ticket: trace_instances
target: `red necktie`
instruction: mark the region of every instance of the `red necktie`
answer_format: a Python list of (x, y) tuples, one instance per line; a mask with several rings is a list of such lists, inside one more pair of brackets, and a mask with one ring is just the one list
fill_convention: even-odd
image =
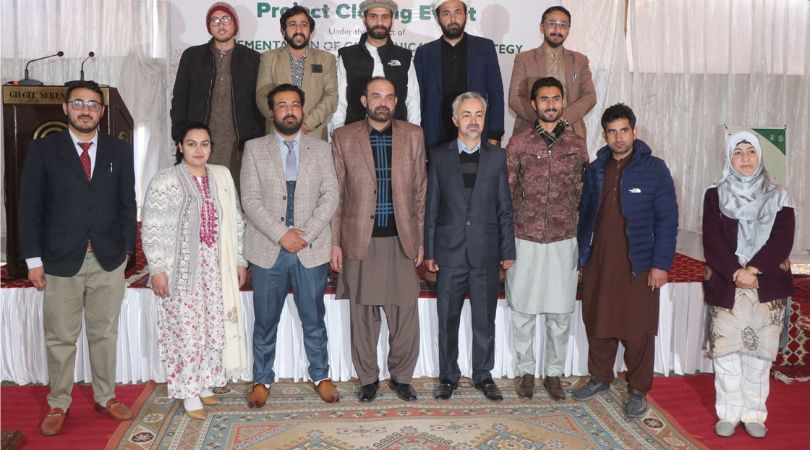
[(92, 146), (93, 142), (82, 142), (78, 144), (83, 150), (80, 156), (80, 160), (86, 174), (88, 181), (91, 181), (92, 177), (90, 156), (88, 150)]

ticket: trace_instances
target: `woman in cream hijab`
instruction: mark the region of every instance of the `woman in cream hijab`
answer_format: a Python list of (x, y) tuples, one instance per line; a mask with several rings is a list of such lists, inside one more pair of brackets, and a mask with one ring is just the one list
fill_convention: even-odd
[(722, 178), (704, 192), (703, 241), (706, 264), (704, 295), (708, 308), (707, 353), (713, 359), (715, 376), (717, 422), (714, 429), (719, 436), (732, 436), (741, 421), (750, 436), (761, 438), (768, 432), (764, 424), (767, 416), (766, 403), (769, 390), (769, 374), (772, 362), (776, 357), (784, 312), (788, 297), (793, 293), (793, 282), (788, 259), (793, 243), (795, 226), (794, 211), (784, 188), (772, 182), (764, 166), (759, 139), (752, 133), (744, 131), (729, 135), (726, 147), (726, 161)]
[(249, 374), (239, 288), (246, 280), (247, 264), (242, 255), (242, 239), (244, 228), (233, 180), (227, 167), (207, 164), (213, 146), (208, 128), (202, 124), (190, 124), (184, 129), (182, 141), (178, 143), (176, 166), (158, 172), (149, 184), (142, 211), (142, 237), (144, 253), (148, 261), (153, 291), (159, 298), (159, 348), (167, 370), (168, 392), (170, 397), (183, 400), (187, 416), (201, 420), (207, 418), (203, 406), (220, 403), (211, 388), (224, 386), (228, 379)]

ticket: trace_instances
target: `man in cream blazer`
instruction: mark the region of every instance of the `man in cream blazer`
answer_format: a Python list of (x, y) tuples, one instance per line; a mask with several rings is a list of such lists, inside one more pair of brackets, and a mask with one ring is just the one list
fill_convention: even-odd
[(287, 44), (283, 47), (263, 53), (261, 57), (256, 86), (256, 100), (258, 108), (267, 120), (266, 131), (272, 135), (273, 115), (267, 104), (267, 94), (278, 85), (286, 83), (295, 85), (303, 90), (306, 96), (306, 105), (304, 109), (304, 120), (301, 130), (304, 134), (321, 139), (327, 139), (326, 125), (330, 120), (337, 106), (338, 98), (336, 59), (331, 53), (309, 46), (310, 35), (315, 30), (315, 22), (306, 8), (296, 5), (286, 10), (280, 18), (282, 34)]
[(253, 387), (248, 396), (249, 407), (262, 407), (266, 402), (270, 385), (275, 380), (274, 363), (278, 322), (290, 285), (294, 292), (293, 296), (303, 328), (304, 344), (309, 362), (309, 375), (322, 399), (329, 403), (338, 401), (340, 395), (329, 377), (329, 371), (323, 297), (327, 279), (331, 242), (330, 221), (338, 205), (338, 185), (330, 146), (324, 141), (302, 133), (304, 94), (301, 89), (291, 84), (282, 84), (270, 91), (267, 97), (268, 108), (273, 112), (274, 133), (247, 142), (241, 174), (242, 203), (247, 224), (244, 245), (244, 256), (249, 262), (253, 276), (255, 320), (253, 338)]

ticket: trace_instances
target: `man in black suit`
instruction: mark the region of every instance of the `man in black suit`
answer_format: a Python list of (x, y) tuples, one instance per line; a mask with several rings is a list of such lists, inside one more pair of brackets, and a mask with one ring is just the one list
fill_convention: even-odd
[(438, 272), (437, 303), (439, 326), (440, 383), (432, 393), (436, 399), (449, 399), (458, 385), (460, 374), (458, 363), (458, 332), (460, 315), (466, 291), (470, 292), (473, 337), (472, 360), (474, 386), (490, 400), (503, 400), (502, 395), (490, 375), (494, 364), (494, 346), (495, 318), (499, 285), (499, 266), (508, 271), (516, 256), (511, 199), (507, 179), (505, 150), (481, 141), (487, 101), (477, 92), (467, 92), (458, 96), (453, 103), (453, 122), (458, 128), (458, 140), (430, 149), (430, 157), (425, 225), (425, 257), (428, 270)]
[(134, 187), (133, 153), (130, 146), (110, 136), (98, 133), (97, 128), (104, 111), (102, 90), (93, 80), (68, 83), (63, 110), (68, 119), (69, 129), (32, 142), (25, 161), (20, 186), (20, 222), (22, 254), (28, 266), (28, 277), (37, 289), (44, 289), (43, 322), (47, 351), (50, 392), (48, 398), (50, 410), (41, 424), (42, 434), (55, 435), (61, 431), (71, 403), (76, 346), (84, 314), (90, 356), (95, 410), (117, 420), (129, 420), (132, 416), (129, 408), (117, 400), (114, 396), (118, 319), (125, 289), (124, 270), (127, 260), (134, 255), (136, 227), (136, 205)]

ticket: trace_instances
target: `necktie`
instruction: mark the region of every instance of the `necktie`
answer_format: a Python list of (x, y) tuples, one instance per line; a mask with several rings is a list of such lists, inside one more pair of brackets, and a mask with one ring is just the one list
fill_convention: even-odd
[(88, 180), (91, 181), (92, 177), (90, 156), (88, 150), (94, 144), (91, 142), (82, 142), (78, 144), (83, 150), (80, 156), (80, 160), (81, 162)]
[(288, 153), (286, 159), (286, 181), (297, 181), (297, 161), (296, 156), (294, 150), (294, 145), (295, 141), (289, 140), (285, 140), (284, 143), (288, 149)]

